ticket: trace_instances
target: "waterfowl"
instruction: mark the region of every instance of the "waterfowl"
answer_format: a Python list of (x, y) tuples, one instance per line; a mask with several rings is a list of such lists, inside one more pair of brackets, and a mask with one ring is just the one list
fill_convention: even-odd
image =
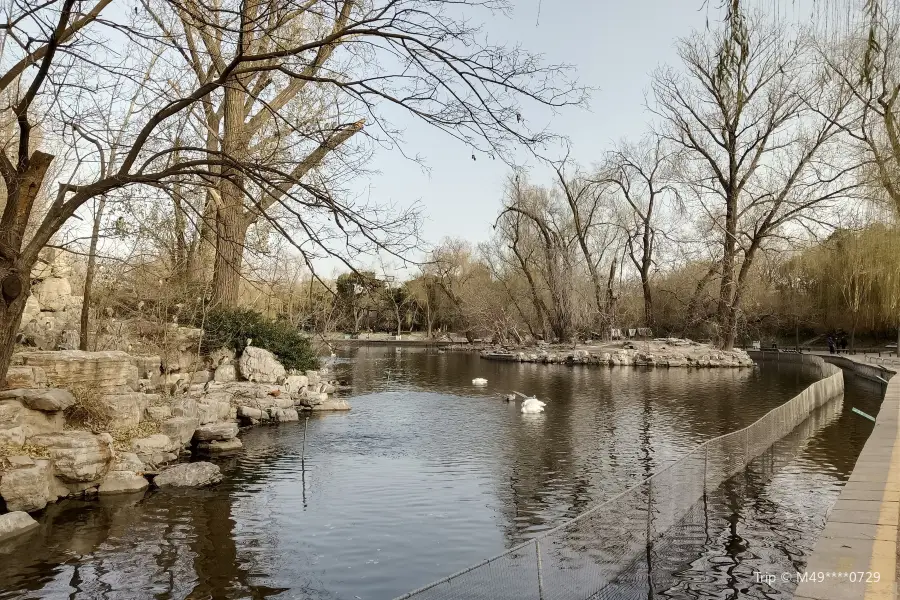
[(544, 411), (545, 403), (536, 398), (532, 397), (524, 400), (521, 406), (521, 413), (526, 414), (540, 413)]

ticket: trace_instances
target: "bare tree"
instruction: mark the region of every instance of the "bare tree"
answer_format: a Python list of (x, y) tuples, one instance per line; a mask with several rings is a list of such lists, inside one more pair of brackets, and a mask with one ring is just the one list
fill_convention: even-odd
[[(369, 123), (373, 136), (398, 141), (381, 111), (382, 105), (399, 108), (483, 152), (505, 153), (511, 143), (542, 143), (549, 135), (525, 128), (518, 102), (523, 97), (555, 107), (581, 101), (583, 93), (565, 79), (565, 67), (545, 66), (522, 50), (491, 46), (470, 23), (474, 10), (507, 8), (494, 0), (382, 0), (371, 3), (314, 1), (227, 1), (213, 6), (178, 0), (145, 7), (149, 16), (110, 10), (111, 1), (52, 0), (41, 3), (15, 3), (5, 15), (0, 73), (0, 97), (8, 97), (17, 125), (17, 137), (0, 152), (0, 172), (8, 194), (0, 223), (0, 338), (0, 384), (6, 373), (38, 253), (80, 207), (92, 199), (131, 186), (167, 187), (178, 181), (206, 186), (217, 205), (216, 240), (224, 240), (219, 257), (219, 302), (233, 305), (237, 292), (232, 271), (241, 264), (244, 221), (262, 219), (274, 205), (293, 217), (304, 238), (294, 240), (303, 251), (349, 256), (383, 246), (398, 254), (410, 245), (414, 213), (386, 213), (385, 207), (357, 205), (336, 193), (334, 171), (310, 173), (345, 140)], [(92, 148), (91, 138), (100, 145), (58, 184), (54, 199), (30, 240), (23, 235), (54, 155), (49, 152), (58, 141)], [(184, 138), (176, 159), (167, 129), (185, 124), (188, 113), (204, 110), (221, 106), (224, 135), (217, 147)], [(317, 98), (339, 98), (326, 118), (295, 122), (278, 100), (281, 91), (312, 86), (323, 91)], [(96, 121), (96, 97), (123, 98), (139, 89), (135, 117), (112, 128), (126, 131), (122, 137), (102, 135), (110, 129)], [(280, 142), (262, 154), (283, 155), (281, 160), (259, 160), (249, 151), (264, 133)], [(202, 79), (178, 66), (202, 55), (209, 73)], [(244, 130), (261, 105), (273, 129)], [(333, 69), (320, 64), (338, 45), (349, 63)], [(143, 86), (134, 64), (161, 57)], [(91, 166), (108, 159), (114, 148), (121, 157), (108, 174)], [(41, 149), (35, 148), (34, 125), (39, 122), (49, 130)], [(276, 220), (275, 231), (287, 232)]]
[(827, 219), (827, 206), (848, 195), (858, 182), (852, 175), (859, 163), (841, 164), (834, 149), (840, 130), (834, 123), (847, 108), (847, 94), (826, 87), (810, 66), (808, 44), (803, 37), (790, 35), (758, 13), (747, 16), (737, 5), (728, 27), (709, 36), (695, 35), (678, 43), (678, 50), (685, 72), (666, 67), (654, 74), (655, 111), (663, 120), (662, 136), (685, 154), (679, 179), (686, 185), (690, 195), (718, 230), (722, 246), (718, 308), (721, 347), (729, 349), (734, 345), (744, 285), (758, 251), (765, 241), (791, 222), (813, 227)]
[[(635, 145), (623, 143), (609, 155), (601, 177), (615, 185), (626, 205), (623, 226), (626, 232), (626, 254), (639, 274), (643, 297), (645, 326), (653, 327), (653, 310), (651, 278), (658, 242), (665, 234), (664, 227), (672, 228), (671, 218), (674, 212), (665, 213), (666, 208), (674, 208), (680, 199), (678, 190), (671, 182), (671, 152), (664, 147), (664, 139), (652, 134)], [(669, 223), (664, 226), (663, 221), (668, 215)]]

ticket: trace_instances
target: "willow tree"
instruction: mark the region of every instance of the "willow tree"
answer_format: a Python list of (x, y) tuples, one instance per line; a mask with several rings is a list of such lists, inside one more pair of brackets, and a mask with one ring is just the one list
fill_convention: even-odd
[[(234, 276), (223, 269), (240, 267), (242, 221), (266, 218), (276, 231), (287, 234), (290, 228), (271, 216), (273, 208), (293, 220), (295, 245), (309, 255), (339, 255), (346, 259), (381, 248), (400, 253), (415, 240), (414, 214), (358, 203), (340, 192), (340, 165), (315, 174), (321, 156), (333, 153), (341, 140), (362, 131), (372, 138), (399, 142), (383, 113), (403, 111), (482, 152), (506, 153), (515, 143), (540, 144), (549, 134), (527, 129), (519, 102), (524, 98), (555, 107), (581, 101), (584, 94), (568, 80), (564, 66), (546, 66), (524, 50), (491, 45), (473, 23), (479, 10), (508, 8), (504, 3), (473, 0), (379, 0), (368, 2), (226, 0), (212, 5), (186, 0), (169, 0), (135, 12), (112, 10), (111, 0), (51, 0), (39, 3), (13, 3), (5, 13), (0, 48), (0, 93), (16, 120), (17, 136), (0, 151), (0, 172), (7, 192), (0, 227), (0, 384), (5, 378), (30, 284), (30, 273), (40, 251), (72, 215), (93, 198), (120, 193), (127, 187), (169, 188), (177, 183), (206, 188), (217, 204), (216, 239), (223, 239), (218, 299), (225, 305), (235, 303)], [(285, 89), (318, 90), (310, 96), (326, 104), (309, 120), (278, 103)], [(205, 131), (191, 131), (189, 115), (205, 115), (208, 104), (222, 115), (213, 147)], [(40, 190), (51, 190), (52, 200), (32, 235), (25, 235)], [(45, 180), (56, 150), (77, 159), (57, 167), (59, 181)], [(108, 172), (95, 167), (115, 150), (118, 158)], [(136, 108), (125, 123), (123, 106), (137, 93)], [(198, 61), (207, 68), (203, 77), (183, 66)], [(247, 124), (262, 110), (264, 124), (247, 132)], [(40, 148), (33, 134), (37, 122), (43, 127)], [(171, 143), (173, 129), (183, 129), (177, 145)], [(155, 60), (145, 82), (138, 76)]]

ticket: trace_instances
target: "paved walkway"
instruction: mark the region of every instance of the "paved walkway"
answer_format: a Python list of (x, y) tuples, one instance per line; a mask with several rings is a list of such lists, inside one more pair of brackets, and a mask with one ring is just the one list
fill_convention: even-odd
[[(802, 575), (808, 578), (797, 587), (795, 598), (814, 600), (883, 600), (900, 598), (897, 585), (898, 539), (900, 516), (900, 376), (891, 378), (874, 428), (857, 460), (855, 467), (839, 498), (829, 515), (824, 529)], [(842, 355), (830, 361), (846, 368), (854, 367), (842, 361), (853, 361), (870, 377), (873, 373), (869, 367), (879, 365), (894, 371), (900, 370), (900, 365), (873, 361), (862, 355)]]

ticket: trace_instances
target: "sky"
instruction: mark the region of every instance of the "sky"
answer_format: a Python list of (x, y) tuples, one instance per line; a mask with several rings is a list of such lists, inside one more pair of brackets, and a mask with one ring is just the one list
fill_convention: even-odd
[[(572, 159), (586, 167), (598, 162), (616, 141), (624, 138), (637, 140), (648, 131), (651, 117), (644, 107), (652, 72), (662, 64), (678, 64), (673, 42), (697, 29), (705, 29), (708, 16), (711, 27), (719, 12), (702, 8), (702, 0), (515, 0), (515, 13), (509, 18), (499, 17), (486, 22), (485, 30), (492, 41), (521, 45), (529, 51), (542, 54), (548, 63), (566, 63), (574, 65), (579, 83), (593, 89), (588, 108), (564, 108), (549, 121), (549, 129), (570, 139)], [(405, 128), (406, 152), (423, 156), (427, 171), (392, 151), (378, 151), (369, 167), (377, 172), (368, 179), (367, 193), (375, 200), (407, 206), (418, 201), (425, 216), (423, 232), (426, 243), (435, 244), (445, 237), (462, 237), (474, 242), (487, 240), (501, 203), (504, 183), (510, 171), (502, 161), (480, 158), (473, 163), (470, 150), (444, 134), (412, 119), (395, 124)], [(550, 173), (533, 170), (530, 178), (536, 182), (551, 182)]]

